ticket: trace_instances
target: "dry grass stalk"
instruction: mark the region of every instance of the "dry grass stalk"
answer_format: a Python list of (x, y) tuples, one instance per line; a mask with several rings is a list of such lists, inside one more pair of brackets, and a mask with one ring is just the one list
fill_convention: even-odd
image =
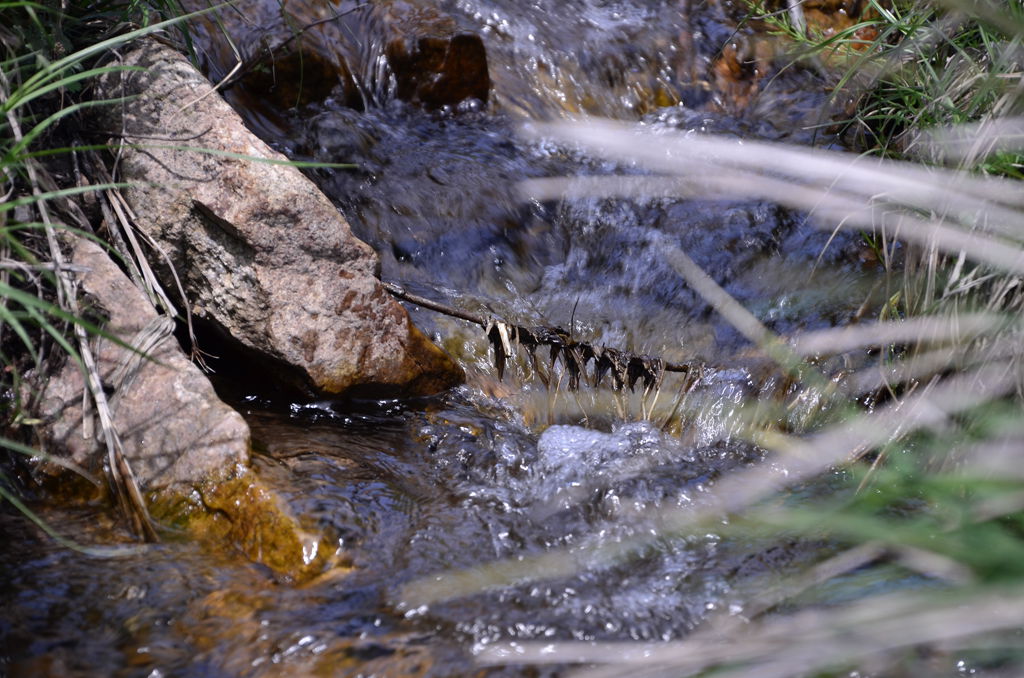
[(959, 597), (937, 602), (935, 594), (898, 594), (873, 597), (832, 610), (814, 609), (745, 626), (740, 635), (699, 635), (687, 640), (656, 645), (636, 643), (528, 643), (490, 648), (480, 658), (486, 664), (575, 663), (602, 664), (606, 667), (572, 673), (577, 678), (608, 678), (626, 675), (646, 678), (691, 676), (713, 667), (719, 667), (713, 675), (731, 678), (785, 678), (802, 675), (829, 666), (862, 662), (899, 649), (927, 643), (944, 643), (953, 647), (981, 633), (1014, 629), (1024, 623), (1024, 595), (1014, 591), (997, 591), (965, 600)]
[[(157, 541), (157, 535), (133, 473), (125, 457), (121, 441), (113, 421), (113, 417), (85, 329), (77, 322), (73, 328), (89, 393), (96, 407), (108, 455), (109, 472), (115, 495), (124, 514), (129, 520), (136, 535), (148, 541)], [(33, 195), (37, 198), (36, 207), (42, 221), (51, 259), (55, 267), (58, 305), (77, 317), (81, 316), (74, 279), (66, 269), (66, 263), (57, 234), (58, 229), (50, 215), (46, 200), (43, 196), (39, 172), (35, 159), (25, 158), (24, 165)], [(20, 142), (24, 137), (17, 117), (12, 110), (7, 112), (7, 120), (16, 141)], [(11, 89), (6, 77), (0, 71), (1, 99), (6, 102), (6, 93)]]

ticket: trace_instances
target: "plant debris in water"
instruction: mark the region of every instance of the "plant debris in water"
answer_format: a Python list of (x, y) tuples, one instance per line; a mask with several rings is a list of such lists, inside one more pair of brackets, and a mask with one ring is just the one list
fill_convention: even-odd
[[(694, 365), (667, 362), (661, 358), (637, 354), (614, 348), (576, 340), (571, 333), (560, 327), (543, 326), (529, 327), (518, 325), (493, 317), (485, 318), (458, 310), (409, 293), (396, 284), (384, 282), (384, 286), (390, 293), (398, 298), (435, 311), (481, 325), (493, 350), (494, 363), (499, 379), (503, 378), (508, 359), (520, 347), (525, 349), (533, 370), (546, 386), (550, 385), (554, 365), (560, 360), (568, 376), (568, 390), (579, 390), (581, 379), (596, 389), (609, 376), (613, 390), (620, 391), (627, 387), (633, 392), (638, 381), (642, 382), (645, 394), (659, 389), (666, 372), (692, 373)], [(541, 369), (536, 353), (540, 346), (548, 346), (550, 350), (547, 372)]]

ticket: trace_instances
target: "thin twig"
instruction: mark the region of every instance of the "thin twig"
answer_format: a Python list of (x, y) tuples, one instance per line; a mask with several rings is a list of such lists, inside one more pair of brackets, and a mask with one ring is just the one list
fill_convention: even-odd
[(385, 289), (397, 298), (433, 311), (479, 325), (484, 329), (495, 351), (495, 361), (500, 380), (503, 374), (506, 356), (510, 354), (512, 345), (523, 345), (531, 354), (539, 346), (551, 346), (553, 363), (559, 356), (569, 372), (568, 389), (577, 390), (581, 375), (591, 361), (595, 364), (590, 382), (596, 386), (606, 374), (610, 375), (617, 391), (627, 386), (632, 390), (637, 381), (642, 380), (645, 392), (659, 388), (664, 372), (689, 373), (693, 368), (691, 364), (667, 362), (658, 357), (644, 356), (621, 350), (574, 340), (572, 334), (556, 327), (527, 327), (477, 315), (410, 293), (400, 286), (389, 282), (381, 282)]
[(331, 22), (370, 5), (370, 3), (362, 3), (342, 12), (307, 24), (293, 33), (279, 44), (271, 47), (267, 47), (264, 52), (260, 52), (242, 63), (235, 65), (230, 74), (217, 83), (216, 88), (227, 90), (232, 87), (240, 81), (268, 57), (272, 57), (277, 52), (284, 49), (291, 43), (299, 38), (312, 28)]

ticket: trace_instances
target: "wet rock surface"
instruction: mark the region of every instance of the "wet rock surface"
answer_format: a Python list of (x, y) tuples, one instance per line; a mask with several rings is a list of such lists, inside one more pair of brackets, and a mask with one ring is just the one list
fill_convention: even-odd
[[(103, 89), (108, 96), (138, 95), (120, 116), (106, 120), (107, 129), (123, 129), (127, 142), (141, 145), (136, 149), (125, 147), (120, 164), (121, 176), (135, 185), (125, 193), (137, 213), (137, 224), (162, 247), (185, 287), (196, 317), (206, 320), (248, 348), (266, 357), (266, 369), (303, 391), (338, 394), (359, 387), (412, 395), (436, 392), (460, 380), (460, 370), (411, 323), (406, 313), (373, 278), (378, 259), (366, 245), (353, 237), (346, 222), (324, 196), (294, 168), (280, 165), (283, 159), (248, 132), (239, 119), (183, 57), (165, 47), (150, 43), (126, 56), (125, 64), (143, 68), (108, 78)], [(174, 144), (151, 144), (151, 138), (176, 139)], [(173, 285), (172, 273), (164, 267), (169, 286)]]
[[(293, 107), (329, 100), (360, 110), (394, 98), (430, 109), (457, 105), (468, 98), (486, 103), (491, 86), (485, 49), (479, 35), (464, 30), (431, 0), (400, 0), (287, 2), (272, 6), (257, 0), (247, 0), (195, 20), (196, 35), (202, 67), (214, 82), (228, 77), (224, 96), (242, 112), (273, 109), (270, 115), (249, 117), (249, 121), (257, 130), (282, 132), (283, 112)], [(241, 68), (233, 72), (239, 61), (224, 39), (223, 32), (240, 48)]]
[(351, 563), (344, 551), (335, 545), (335, 533), (321, 529), (296, 514), (289, 505), (281, 488), (249, 469), (243, 469), (229, 479), (216, 482), (193, 483), (188, 492), (163, 492), (154, 496), (150, 513), (166, 528), (186, 530), (190, 537), (212, 550), (231, 550), (242, 554), (246, 558), (267, 567), (278, 577), (289, 582), (304, 581), (332, 570), (337, 574), (347, 571)]

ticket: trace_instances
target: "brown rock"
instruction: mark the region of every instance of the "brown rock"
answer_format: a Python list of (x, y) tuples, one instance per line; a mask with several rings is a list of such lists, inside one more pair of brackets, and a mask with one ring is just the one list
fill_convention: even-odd
[[(80, 286), (91, 306), (90, 313), (105, 316), (104, 331), (146, 352), (148, 359), (108, 338), (97, 337), (94, 352), (100, 376), (108, 394), (115, 425), (123, 442), (126, 456), (144, 490), (190, 487), (193, 483), (214, 481), (236, 475), (249, 463), (249, 428), (241, 416), (219, 400), (206, 376), (186, 358), (172, 334), (173, 323), (156, 312), (146, 298), (97, 244), (77, 237), (71, 255), (72, 263), (90, 269), (79, 275)], [(44, 449), (70, 458), (84, 467), (93, 467), (104, 454), (97, 425), (83, 428), (82, 394), (86, 384), (79, 366), (70, 361), (43, 385), (37, 416), (47, 422), (39, 429)], [(145, 336), (156, 338), (155, 345), (143, 342)], [(124, 365), (134, 365), (136, 369), (123, 370)], [(90, 425), (95, 412), (87, 413)]]
[(383, 35), (384, 53), (395, 77), (397, 97), (402, 100), (422, 104), (429, 108), (453, 105), (471, 97), (487, 102), (490, 86), (486, 52), (481, 38), (477, 34), (459, 32), (455, 22), (432, 7), (421, 2), (415, 7), (406, 2), (379, 1), (374, 4), (374, 24)]
[[(239, 0), (230, 9), (198, 18), (195, 33), (204, 68), (215, 82), (228, 74), (238, 63), (235, 47), (242, 50), (242, 67), (230, 80), (227, 96), (241, 110), (260, 110), (280, 125), (279, 112), (333, 95), (337, 101), (358, 109), (391, 96), (430, 108), (456, 104), (470, 97), (486, 102), (490, 87), (486, 53), (481, 38), (476, 34), (461, 32), (455, 21), (428, 0), (373, 0), (364, 3), (351, 0), (309, 0), (282, 2), (263, 0)], [(184, 3), (188, 9), (206, 8), (194, 2)]]
[[(122, 178), (134, 184), (125, 194), (135, 210), (137, 225), (162, 246), (183, 282), (196, 317), (209, 320), (245, 346), (271, 358), (277, 376), (307, 392), (337, 394), (359, 387), (409, 395), (437, 392), (461, 380), (461, 372), (448, 357), (412, 325), (405, 310), (392, 299), (374, 276), (379, 261), (369, 247), (355, 238), (336, 208), (298, 171), (246, 129), (239, 118), (183, 56), (159, 44), (148, 42), (125, 57), (125, 65), (141, 68), (107, 77), (100, 89), (100, 97), (135, 96), (122, 110), (103, 121), (105, 129), (122, 129), (126, 143), (119, 166)], [(177, 140), (154, 144), (153, 138)], [(169, 271), (163, 271), (172, 289)]]

